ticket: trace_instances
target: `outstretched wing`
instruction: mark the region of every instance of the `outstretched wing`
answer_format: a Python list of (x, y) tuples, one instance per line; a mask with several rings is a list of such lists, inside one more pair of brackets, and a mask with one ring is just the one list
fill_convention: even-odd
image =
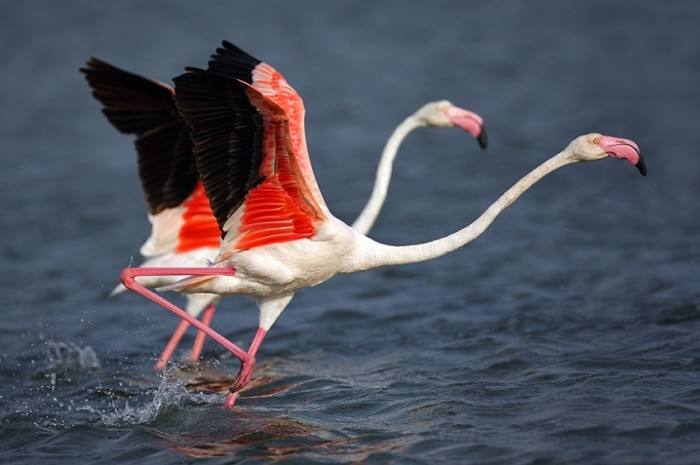
[(208, 71), (188, 67), (187, 73), (175, 78), (177, 92), (176, 99), (180, 113), (189, 125), (197, 167), (219, 224), (231, 249), (243, 250), (270, 244), (311, 237), (315, 231), (315, 225), (326, 217), (327, 210), (313, 175), (306, 147), (303, 122), (304, 108), (300, 97), (274, 68), (254, 58), (228, 42), (224, 42), (210, 61)]
[(179, 206), (192, 192), (198, 179), (186, 126), (179, 116), (175, 105), (173, 89), (165, 84), (144, 78), (122, 70), (98, 59), (92, 57), (81, 70), (85, 75), (96, 99), (103, 104), (103, 112), (111, 123), (122, 133), (136, 135), (136, 146), (138, 157), (139, 172), (150, 213), (156, 214), (167, 208)]
[(198, 177), (186, 124), (179, 116), (174, 99), (174, 90), (165, 84), (130, 73), (92, 57), (81, 70), (85, 75), (94, 95), (103, 105), (103, 112), (111, 123), (121, 132), (135, 135), (138, 158), (139, 173), (148, 206), (152, 230), (151, 236), (141, 249), (143, 256), (153, 256), (172, 251), (184, 251), (200, 247), (219, 247), (219, 231), (203, 189), (198, 187)]

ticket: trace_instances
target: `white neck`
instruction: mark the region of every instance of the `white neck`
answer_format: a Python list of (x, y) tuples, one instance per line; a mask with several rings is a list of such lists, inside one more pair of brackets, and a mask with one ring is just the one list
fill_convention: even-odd
[(386, 198), (391, 176), (393, 163), (399, 148), (402, 142), (410, 132), (417, 128), (426, 125), (421, 120), (412, 115), (403, 121), (394, 131), (388, 140), (382, 153), (376, 174), (373, 190), (369, 200), (358, 217), (352, 225), (353, 229), (362, 234), (366, 235), (372, 227), (379, 213)]
[(529, 173), (504, 193), (475, 221), (459, 231), (440, 239), (425, 243), (407, 246), (392, 246), (379, 243), (365, 237), (358, 244), (358, 252), (360, 256), (357, 265), (357, 271), (369, 269), (386, 265), (394, 265), (419, 262), (436, 258), (451, 252), (467, 244), (483, 233), (496, 217), (524, 193), (529, 188), (549, 173), (561, 167), (578, 161), (567, 151), (563, 151), (548, 160)]

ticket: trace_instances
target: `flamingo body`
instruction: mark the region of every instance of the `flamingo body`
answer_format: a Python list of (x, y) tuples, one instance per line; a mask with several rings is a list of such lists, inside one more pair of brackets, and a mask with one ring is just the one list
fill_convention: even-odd
[(355, 252), (358, 243), (369, 243), (368, 239), (355, 232), (351, 227), (334, 217), (330, 216), (317, 226), (317, 230), (312, 237), (268, 244), (251, 249), (239, 250), (232, 254), (224, 253), (228, 258), (215, 263), (213, 267), (223, 267), (235, 269), (235, 276), (220, 276), (194, 278), (190, 281), (181, 281), (169, 288), (184, 292), (210, 292), (223, 295), (243, 294), (257, 300), (317, 285), (344, 271), (351, 272), (359, 267), (358, 256)]

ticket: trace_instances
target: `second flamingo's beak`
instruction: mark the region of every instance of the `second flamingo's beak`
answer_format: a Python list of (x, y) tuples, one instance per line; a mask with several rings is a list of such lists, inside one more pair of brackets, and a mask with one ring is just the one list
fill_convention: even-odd
[(639, 156), (639, 160), (636, 165), (635, 165), (643, 176), (646, 176), (647, 171), (646, 166), (644, 159), (640, 152)]
[(488, 143), (486, 131), (483, 124), (483, 120), (478, 114), (455, 106), (451, 106), (444, 111), (453, 126), (458, 127), (469, 133), (476, 139), (482, 149), (486, 149)]
[(606, 136), (600, 136), (595, 141), (605, 152), (609, 156), (620, 159), (625, 159), (635, 166), (643, 176), (646, 176), (647, 172), (646, 164), (638, 146), (634, 141), (622, 138)]

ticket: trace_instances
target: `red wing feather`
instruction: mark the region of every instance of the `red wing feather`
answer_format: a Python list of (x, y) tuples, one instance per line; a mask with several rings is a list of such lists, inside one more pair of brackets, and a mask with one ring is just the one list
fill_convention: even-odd
[(247, 92), (252, 104), (262, 113), (264, 109), (258, 106), (264, 99), (271, 106), (281, 109), (286, 128), (286, 136), (288, 140), (288, 151), (294, 158), (295, 168), (302, 177), (312, 200), (320, 207), (327, 208), (316, 181), (311, 165), (306, 144), (304, 124), (305, 110), (302, 99), (292, 86), (288, 83), (282, 74), (267, 63), (261, 62), (252, 71), (252, 87), (263, 99), (252, 97), (255, 92)]
[(243, 250), (279, 242), (284, 242), (311, 237), (314, 233), (312, 219), (301, 210), (282, 187), (277, 176), (273, 175), (249, 192), (246, 198), (235, 244), (236, 249)]
[(198, 182), (192, 194), (183, 204), (184, 209), (183, 218), (183, 224), (179, 233), (176, 251), (180, 253), (204, 247), (218, 248), (220, 245), (220, 239), (221, 235), (220, 230), (201, 182)]
[[(263, 159), (260, 167), (259, 174), (264, 177), (277, 175), (279, 184), (287, 193), (302, 211), (313, 219), (320, 219), (324, 218), (320, 205), (326, 205), (318, 202), (319, 197), (323, 201), (322, 197), (314, 195), (313, 188), (318, 189), (309, 164), (304, 140), (303, 127), (303, 121), (293, 123), (284, 105), (290, 104), (292, 108), (291, 113), (303, 118), (303, 107), (298, 108), (301, 102), (296, 93), (292, 94), (297, 98), (288, 97), (275, 99), (264, 95), (262, 91), (256, 87), (257, 83), (254, 79), (253, 86), (240, 82), (246, 89), (246, 93), (250, 101), (263, 117)], [(309, 165), (310, 179), (302, 169), (304, 162)], [(264, 65), (271, 69), (269, 65), (262, 63), (253, 71), (254, 78), (258, 68)], [(301, 130), (301, 135), (293, 133)], [(276, 92), (273, 96), (280, 96)]]

